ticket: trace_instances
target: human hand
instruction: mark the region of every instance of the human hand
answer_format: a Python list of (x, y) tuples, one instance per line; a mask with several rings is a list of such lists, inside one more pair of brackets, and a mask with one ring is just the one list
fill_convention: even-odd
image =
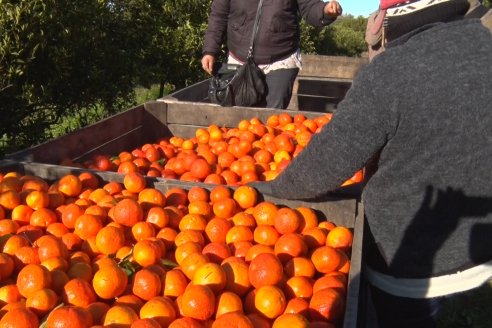
[(325, 15), (336, 18), (342, 14), (342, 8), (338, 1), (332, 0), (325, 5), (324, 10)]
[(207, 72), (207, 73), (211, 75), (212, 74), (213, 66), (215, 61), (215, 57), (212, 55), (204, 55), (201, 61), (203, 70)]

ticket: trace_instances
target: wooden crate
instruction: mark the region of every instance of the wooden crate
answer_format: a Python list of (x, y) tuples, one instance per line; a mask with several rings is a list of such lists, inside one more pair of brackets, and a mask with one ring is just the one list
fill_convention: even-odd
[[(331, 221), (338, 225), (342, 225), (352, 229), (354, 236), (353, 244), (350, 256), (351, 260), (351, 265), (348, 280), (347, 297), (343, 328), (356, 328), (363, 318), (359, 318), (360, 294), (363, 290), (361, 274), (364, 226), (364, 222), (363, 209), (361, 203), (354, 199), (350, 199), (333, 197), (327, 197), (322, 200), (311, 202), (288, 200), (265, 196), (260, 199), (274, 202), (275, 204), (288, 206), (292, 208), (303, 206), (310, 207), (316, 211), (320, 219)], [(0, 162), (0, 172), (5, 173), (14, 171), (23, 174), (37, 176), (46, 180), (52, 182), (67, 174), (73, 174), (77, 175), (85, 171), (89, 171), (95, 174), (101, 182), (115, 181), (119, 182), (123, 182), (123, 175), (113, 172), (103, 172), (71, 167), (67, 167), (49, 164), (26, 162), (20, 162), (9, 160), (4, 160)], [(148, 186), (158, 189), (165, 192), (171, 188), (176, 187), (187, 189), (194, 185), (201, 185), (211, 190), (212, 185), (185, 183), (177, 181), (167, 180), (164, 181), (156, 178), (146, 177)]]
[[(326, 112), (335, 112), (338, 104), (344, 98), (346, 93), (350, 87), (353, 79), (360, 68), (367, 64), (367, 58), (356, 58), (337, 56), (329, 56), (311, 55), (303, 54), (303, 68), (299, 73), (294, 83), (292, 98), (287, 109), (295, 111)], [(210, 103), (208, 96), (208, 92), (209, 78), (177, 91), (169, 95), (159, 99), (173, 106), (180, 107), (186, 107), (195, 103), (206, 104), (212, 108), (221, 107)]]

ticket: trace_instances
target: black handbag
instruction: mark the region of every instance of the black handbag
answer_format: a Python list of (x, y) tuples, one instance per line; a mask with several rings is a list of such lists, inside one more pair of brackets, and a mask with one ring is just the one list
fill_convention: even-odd
[(253, 57), (254, 53), (254, 44), (259, 25), (263, 0), (260, 0), (256, 14), (254, 27), (246, 62), (242, 65), (232, 64), (225, 64), (215, 63), (216, 69), (210, 81), (208, 94), (209, 100), (213, 103), (223, 106), (253, 106), (257, 105), (264, 100), (267, 91), (265, 75), (255, 62)]

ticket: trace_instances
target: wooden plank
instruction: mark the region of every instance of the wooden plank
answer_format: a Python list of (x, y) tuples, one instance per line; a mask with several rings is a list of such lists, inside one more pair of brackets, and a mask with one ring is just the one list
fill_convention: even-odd
[(368, 58), (358, 58), (338, 56), (330, 56), (312, 55), (302, 54), (303, 62), (303, 67), (298, 76), (325, 77), (342, 78), (349, 79), (353, 79), (359, 70), (368, 63)]
[(344, 98), (346, 93), (350, 89), (351, 85), (351, 81), (343, 80), (320, 80), (304, 79), (300, 79), (299, 84), (298, 95), (317, 95), (337, 98), (340, 100)]
[(140, 105), (105, 119), (95, 124), (83, 128), (58, 138), (48, 141), (44, 143), (6, 156), (6, 158), (21, 161), (31, 161), (49, 163), (58, 163), (64, 159), (71, 159), (78, 158), (86, 154), (88, 150), (94, 149), (107, 142), (110, 136), (118, 136), (125, 135), (135, 130), (142, 122), (144, 107)]
[(337, 104), (339, 103), (339, 99), (332, 99), (324, 97), (313, 96), (307, 95), (305, 96), (301, 94), (298, 98), (299, 107), (311, 112), (325, 112), (332, 113), (336, 112)]

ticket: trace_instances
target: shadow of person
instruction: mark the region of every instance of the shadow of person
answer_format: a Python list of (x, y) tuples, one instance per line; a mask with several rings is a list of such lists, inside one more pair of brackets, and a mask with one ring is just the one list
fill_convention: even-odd
[[(443, 190), (427, 186), (421, 206), (411, 222), (407, 227), (391, 263), (387, 263), (389, 271), (393, 272), (402, 277), (425, 278), (454, 273), (491, 260), (490, 253), (492, 249), (492, 198), (466, 195), (462, 190), (449, 187)], [(440, 305), (431, 300), (427, 302), (420, 302), (418, 313), (435, 314)], [(453, 273), (447, 270), (448, 265), (459, 261), (462, 267), (456, 267)], [(421, 286), (422, 293), (421, 298), (429, 291), (429, 286)], [(430, 318), (428, 327), (435, 327), (432, 323), (435, 318)], [(418, 320), (418, 314), (406, 313)], [(406, 304), (396, 304), (390, 306), (400, 307)], [(413, 299), (409, 299), (409, 304), (413, 301)]]

